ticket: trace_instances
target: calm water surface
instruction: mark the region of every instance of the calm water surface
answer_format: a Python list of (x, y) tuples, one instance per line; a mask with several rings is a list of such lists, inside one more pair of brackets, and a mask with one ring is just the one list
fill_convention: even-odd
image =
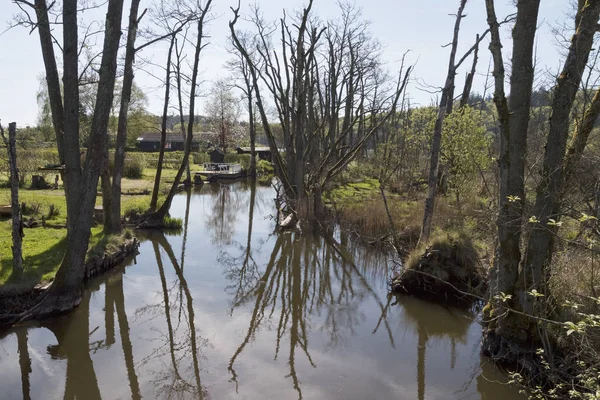
[(519, 399), (517, 390), (502, 383), (507, 379), (478, 354), (482, 330), (471, 315), (405, 297), (398, 299), (387, 296), (388, 260), (382, 255), (356, 245), (340, 234), (329, 240), (274, 233), (272, 188), (237, 183), (229, 185), (210, 185), (175, 197), (171, 213), (185, 220), (183, 232), (176, 234), (153, 233), (145, 238), (135, 260), (92, 283), (79, 308), (72, 314), (44, 325), (15, 329), (0, 339), (0, 399), (197, 399)]

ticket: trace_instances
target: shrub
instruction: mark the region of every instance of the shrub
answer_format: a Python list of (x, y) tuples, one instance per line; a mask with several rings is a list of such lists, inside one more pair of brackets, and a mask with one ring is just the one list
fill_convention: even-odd
[(237, 163), (241, 165), (243, 169), (248, 169), (250, 165), (251, 156), (248, 154), (243, 154), (227, 153), (229, 154), (225, 154), (224, 162), (229, 163)]
[(260, 159), (262, 160), (258, 160), (257, 165), (257, 173), (259, 176), (262, 175), (273, 175), (274, 173), (274, 168), (271, 162), (264, 160)]
[(139, 153), (134, 154), (127, 154), (125, 160), (123, 174), (124, 177), (132, 179), (142, 179), (144, 169), (146, 166), (144, 155)]
[(203, 152), (194, 152), (193, 154), (192, 152), (193, 163), (195, 164), (199, 164), (199, 165), (210, 162), (210, 157), (207, 153)]
[(163, 227), (166, 229), (181, 229), (183, 224), (181, 218), (174, 218), (167, 216), (163, 219)]

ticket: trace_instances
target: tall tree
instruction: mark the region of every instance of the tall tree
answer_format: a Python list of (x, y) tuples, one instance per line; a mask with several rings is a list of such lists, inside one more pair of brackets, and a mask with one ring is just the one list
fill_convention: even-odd
[(218, 145), (223, 153), (226, 153), (234, 134), (235, 126), (239, 117), (240, 111), (238, 100), (233, 96), (232, 86), (228, 84), (226, 80), (220, 79), (215, 82), (211, 91), (206, 108), (207, 116), (210, 118), (218, 133)]
[[(250, 141), (251, 159), (248, 174), (251, 178), (256, 176), (256, 133), (254, 95), (254, 88), (248, 62), (240, 52), (235, 49), (235, 44), (231, 44), (233, 48), (230, 51), (234, 57), (228, 64), (229, 68), (239, 77), (241, 77), (241, 82), (235, 84), (236, 87), (241, 90), (247, 101), (248, 121), (248, 132)], [(238, 38), (244, 47), (248, 47), (249, 35), (240, 33)]]
[[(250, 43), (242, 43), (234, 26), (239, 18), (239, 6), (233, 10), (233, 20), (229, 23), (232, 40), (236, 48), (247, 62), (252, 80), (258, 112), (269, 143), (276, 173), (284, 189), (286, 203), (297, 218), (305, 219), (323, 212), (322, 193), (323, 187), (343, 170), (360, 152), (391, 115), (406, 84), (411, 68), (401, 71), (396, 84), (386, 86), (382, 79), (383, 73), (379, 54), (380, 46), (373, 38), (366, 24), (360, 21), (358, 8), (341, 4), (341, 20), (324, 24), (312, 19), (312, 0), (304, 10), (290, 21), (286, 15), (277, 23), (269, 24), (261, 18), (259, 12), (255, 9), (252, 19), (258, 42), (256, 48), (249, 48)], [(282, 144), (276, 140), (265, 105), (267, 96), (274, 102), (282, 132)], [(282, 48), (276, 49), (273, 43), (277, 38)], [(281, 144), (285, 150), (285, 156), (279, 153)], [(256, 60), (249, 54), (256, 53)]]
[(555, 222), (560, 220), (561, 206), (560, 202), (564, 183), (564, 173), (567, 144), (571, 128), (571, 113), (580, 84), (592, 49), (594, 36), (598, 30), (598, 21), (600, 17), (600, 0), (581, 0), (575, 18), (575, 29), (562, 70), (557, 79), (552, 101), (549, 129), (546, 143), (541, 180), (536, 191), (536, 199), (533, 212), (536, 221), (529, 236), (522, 268), (523, 279), (520, 280), (524, 285), (520, 296), (527, 312), (533, 313), (534, 298), (525, 294), (532, 290), (544, 291), (549, 274), (554, 248), (555, 237), (558, 226)]
[[(494, 102), (497, 110), (500, 133), (499, 176), (499, 212), (497, 220), (498, 240), (494, 261), (494, 268), (491, 285), (491, 295), (505, 294), (510, 296), (515, 294), (521, 256), (520, 244), (522, 231), (523, 208), (525, 195), (524, 184), (526, 141), (530, 115), (530, 104), (534, 74), (533, 57), (533, 47), (535, 38), (540, 0), (520, 0), (517, 4), (517, 13), (514, 27), (512, 32), (513, 38), (510, 85), (510, 95), (508, 100), (504, 89), (505, 72), (499, 28), (493, 0), (486, 0), (487, 19), (491, 34), (490, 50), (493, 58), (494, 72)], [(519, 333), (512, 329), (512, 317), (499, 319), (495, 333), (488, 330), (484, 344), (484, 352), (492, 355), (499, 350), (496, 346), (500, 337), (513, 339), (519, 337)], [(509, 306), (517, 306), (515, 301), (509, 301)]]
[(157, 224), (161, 224), (168, 212), (173, 198), (181, 181), (184, 172), (189, 161), (189, 156), (191, 152), (195, 115), (195, 101), (197, 96), (198, 76), (198, 72), (201, 52), (207, 46), (206, 39), (205, 27), (211, 8), (212, 0), (207, 0), (204, 5), (197, 3), (192, 13), (197, 27), (197, 33), (196, 40), (194, 44), (194, 54), (191, 78), (190, 81), (189, 106), (189, 118), (187, 126), (187, 133), (186, 140), (184, 144), (184, 152), (183, 159), (168, 193), (163, 203), (160, 208), (149, 216), (142, 226), (151, 226)]
[(111, 233), (117, 233), (121, 231), (121, 182), (125, 158), (125, 149), (127, 141), (127, 123), (134, 77), (133, 65), (136, 51), (135, 44), (139, 22), (138, 15), (140, 0), (132, 0), (130, 5), (129, 22), (125, 52), (125, 61), (122, 88), (120, 102), (114, 160), (111, 185), (106, 187), (109, 193), (105, 193), (103, 187), (103, 195), (108, 199), (104, 201), (104, 230)]
[[(103, 48), (95, 103), (88, 146), (83, 165), (81, 160), (79, 106), (79, 81), (78, 2), (74, 0), (63, 1), (62, 16), (63, 41), (62, 43), (64, 100), (60, 95), (60, 90), (56, 62), (52, 60), (53, 51), (53, 39), (48, 24), (48, 8), (45, 1), (41, 0), (35, 4), (41, 48), (43, 53), (54, 124), (60, 155), (65, 167), (64, 177), (67, 211), (67, 244), (64, 256), (51, 288), (40, 304), (28, 316), (66, 311), (80, 303), (81, 291), (85, 270), (85, 258), (88, 246), (99, 176), (107, 144), (107, 129), (113, 98), (122, 16), (123, 0), (109, 0), (105, 23)], [(20, 0), (16, 0), (23, 4), (32, 5)]]

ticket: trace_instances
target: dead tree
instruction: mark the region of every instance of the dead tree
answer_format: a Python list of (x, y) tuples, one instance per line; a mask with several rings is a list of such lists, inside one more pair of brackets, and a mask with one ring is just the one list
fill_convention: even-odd
[(21, 213), (19, 199), (19, 173), (17, 165), (16, 138), (16, 122), (10, 122), (8, 129), (8, 138), (6, 138), (2, 125), (0, 123), (0, 135), (6, 145), (8, 154), (10, 177), (11, 201), (12, 227), (12, 253), (13, 275), (18, 276), (23, 272), (22, 241), (23, 233), (23, 228), (21, 218)]
[[(308, 219), (321, 213), (323, 209), (321, 197), (324, 186), (342, 171), (360, 152), (391, 115), (408, 79), (411, 69), (401, 70), (397, 82), (393, 83), (379, 79), (382, 75), (378, 44), (372, 37), (366, 24), (360, 22), (358, 11), (350, 6), (342, 6), (342, 21), (322, 24), (311, 19), (312, 2), (291, 22), (286, 15), (276, 24), (266, 24), (255, 9), (252, 20), (256, 33), (257, 46), (253, 49), (240, 40), (235, 25), (239, 17), (239, 7), (233, 10), (233, 19), (229, 25), (234, 46), (247, 62), (252, 79), (258, 112), (271, 149), (276, 174), (281, 182), (290, 210), (299, 219)], [(266, 97), (275, 104), (278, 121), (283, 131), (282, 144), (285, 154), (281, 154), (265, 108)], [(280, 49), (275, 46), (274, 40), (279, 40)], [(256, 53), (256, 59), (249, 54)]]

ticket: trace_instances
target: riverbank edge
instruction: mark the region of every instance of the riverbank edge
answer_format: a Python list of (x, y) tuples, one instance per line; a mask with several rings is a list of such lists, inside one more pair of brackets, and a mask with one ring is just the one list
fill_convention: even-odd
[[(0, 315), (19, 313), (28, 309), (35, 304), (37, 298), (47, 291), (53, 283), (39, 283), (34, 286), (26, 285), (6, 285), (0, 288)], [(101, 257), (96, 257), (86, 261), (84, 279), (84, 285), (95, 278), (114, 269), (129, 257), (135, 254), (139, 248), (140, 242), (135, 236), (130, 238), (126, 238), (118, 245), (114, 251), (106, 253)]]

